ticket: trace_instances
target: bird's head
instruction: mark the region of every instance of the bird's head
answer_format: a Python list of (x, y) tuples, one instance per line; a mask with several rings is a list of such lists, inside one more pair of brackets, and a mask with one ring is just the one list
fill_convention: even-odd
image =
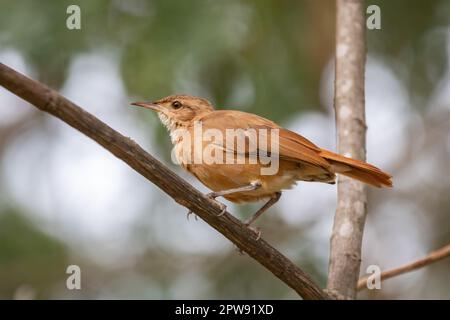
[(184, 95), (172, 95), (153, 102), (136, 102), (131, 104), (155, 111), (158, 115), (162, 123), (171, 131), (180, 127), (189, 126), (193, 121), (215, 110), (214, 108), (208, 100), (194, 96)]

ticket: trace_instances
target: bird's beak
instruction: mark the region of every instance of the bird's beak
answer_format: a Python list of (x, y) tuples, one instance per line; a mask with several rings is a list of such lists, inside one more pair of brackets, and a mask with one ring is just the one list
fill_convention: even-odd
[(159, 112), (162, 111), (162, 107), (157, 104), (150, 102), (133, 102), (135, 103), (131, 103), (131, 105), (137, 106), (149, 109), (155, 111)]

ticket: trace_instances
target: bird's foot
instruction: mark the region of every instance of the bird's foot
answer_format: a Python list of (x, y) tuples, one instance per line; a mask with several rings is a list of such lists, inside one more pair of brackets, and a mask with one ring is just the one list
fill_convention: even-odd
[(198, 220), (198, 219), (197, 215), (190, 210), (189, 210), (186, 217), (189, 222), (190, 215), (193, 214), (196, 221)]
[(207, 197), (213, 200), (215, 200), (219, 195), (216, 194), (218, 193), (212, 192), (208, 193), (207, 192), (206, 197)]
[[(261, 237), (262, 232), (261, 231), (259, 228), (251, 226), (252, 225), (246, 224), (245, 224), (248, 229), (255, 233), (256, 237), (256, 241), (258, 241)], [(237, 246), (235, 246), (235, 248), (238, 252), (241, 255), (245, 255), (245, 253), (242, 249)]]
[(216, 201), (219, 205), (221, 209), (221, 212), (218, 214), (216, 215), (219, 217), (225, 214), (226, 212), (227, 206), (224, 204), (216, 200), (216, 199), (219, 195), (218, 196), (215, 192), (211, 192), (211, 193), (206, 194), (207, 197), (211, 199)]
[(235, 246), (235, 248), (239, 255), (245, 255), (245, 253), (242, 249), (237, 246)]
[(217, 217), (221, 217), (222, 216), (226, 213), (227, 207), (226, 205), (219, 202), (221, 209), (221, 211), (218, 215), (217, 213)]
[(256, 235), (256, 241), (258, 241), (261, 237), (262, 232), (260, 228), (254, 227), (249, 224), (245, 223), (246, 227)]

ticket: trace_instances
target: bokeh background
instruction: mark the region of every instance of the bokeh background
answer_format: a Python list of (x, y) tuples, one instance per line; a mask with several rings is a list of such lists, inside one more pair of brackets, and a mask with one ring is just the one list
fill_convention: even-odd
[[(288, 1), (272, 0), (185, 1), (157, 0), (48, 1), (0, 0), (0, 61), (51, 86), (122, 133), (133, 138), (150, 152), (203, 191), (208, 190), (170, 162), (171, 141), (153, 113), (129, 107), (130, 102), (145, 99), (152, 100), (174, 93), (184, 93), (206, 97), (219, 107), (230, 107), (260, 114), (302, 134), (321, 146), (336, 150), (333, 105), (335, 3), (331, 0)], [(186, 220), (186, 210), (95, 143), (53, 117), (47, 116), (0, 87), (0, 298), (66, 299), (91, 298), (274, 298), (287, 299), (298, 298), (294, 292), (248, 257), (239, 254), (231, 244), (202, 221)], [(395, 187), (391, 190), (369, 190), (369, 212), (364, 239), (361, 276), (372, 263), (386, 269), (414, 260), (450, 242), (450, 67), (450, 0), (386, 0), (366, 2), (381, 7), (382, 30), (367, 30), (368, 55), (366, 73), (366, 92), (368, 135), (368, 160), (393, 174)], [(294, 189), (285, 193), (280, 202), (258, 222), (265, 238), (313, 276), (324, 287), (326, 283), (330, 237), (336, 201), (335, 186), (302, 183)], [(450, 258), (418, 271), (383, 282), (382, 290), (364, 291), (359, 297), (385, 299), (450, 298)], [(81, 266), (82, 290), (66, 290), (66, 267), (71, 264)], [(66, 9), (72, 3), (81, 7), (81, 30), (68, 30)], [(259, 205), (237, 206), (227, 203), (232, 212), (243, 219)]]

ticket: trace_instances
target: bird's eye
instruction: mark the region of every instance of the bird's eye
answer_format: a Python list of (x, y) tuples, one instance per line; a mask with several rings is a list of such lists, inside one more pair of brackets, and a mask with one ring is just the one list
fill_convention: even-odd
[(182, 105), (181, 102), (177, 101), (175, 101), (172, 103), (172, 107), (175, 109), (177, 109), (181, 108)]

